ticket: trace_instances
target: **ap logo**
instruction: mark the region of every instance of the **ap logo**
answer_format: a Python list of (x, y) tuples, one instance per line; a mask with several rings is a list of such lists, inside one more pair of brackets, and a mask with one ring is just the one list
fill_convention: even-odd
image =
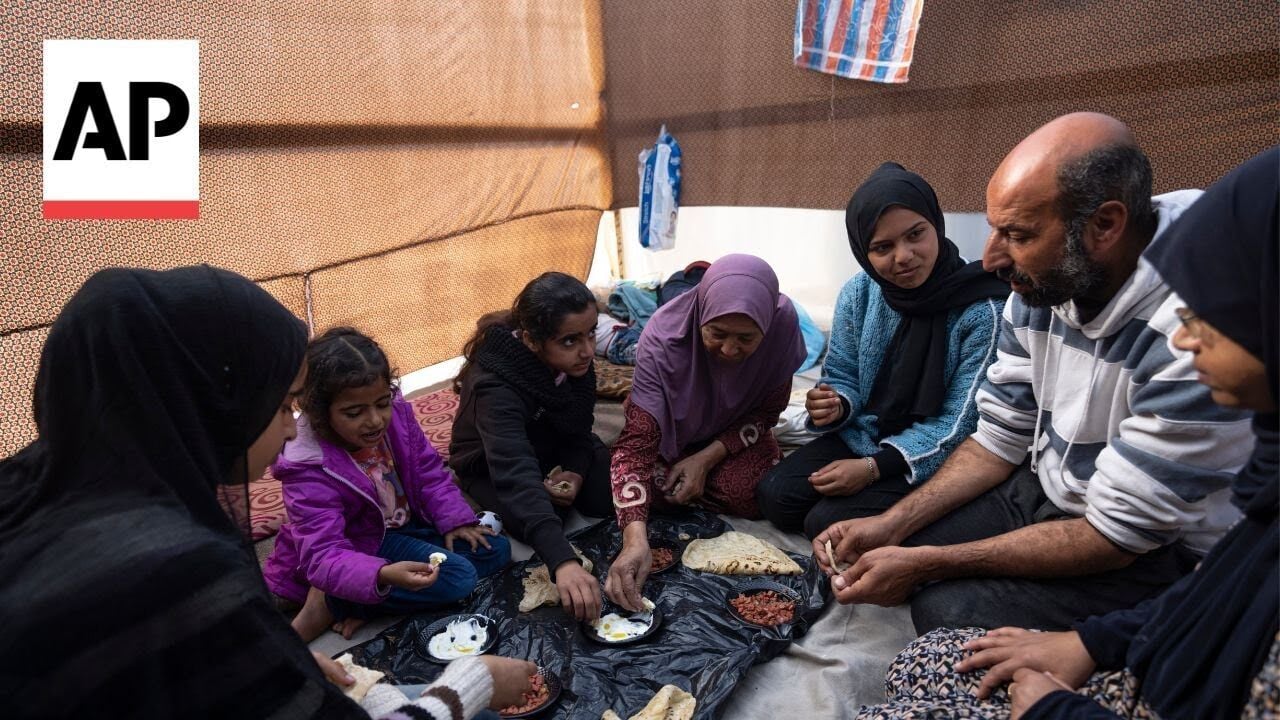
[(43, 113), (43, 212), (45, 219), (197, 219), (199, 215), (199, 57), (197, 40), (68, 40), (44, 40)]

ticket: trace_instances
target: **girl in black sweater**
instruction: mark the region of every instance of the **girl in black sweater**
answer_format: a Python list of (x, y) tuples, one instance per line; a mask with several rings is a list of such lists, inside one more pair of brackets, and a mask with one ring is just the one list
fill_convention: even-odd
[(548, 567), (559, 590), (562, 606), (578, 619), (592, 620), (600, 616), (600, 584), (578, 561), (564, 533), (563, 518), (572, 506), (587, 516), (606, 517), (612, 513), (608, 449), (592, 431), (595, 396), (594, 350), (597, 310), (593, 294), (577, 279), (559, 272), (547, 272), (528, 283), (509, 310), (484, 315), (463, 351), (466, 361), (454, 384), (461, 397), (450, 446), (450, 462), (464, 490), (483, 506), (499, 512), (510, 535), (531, 545)]

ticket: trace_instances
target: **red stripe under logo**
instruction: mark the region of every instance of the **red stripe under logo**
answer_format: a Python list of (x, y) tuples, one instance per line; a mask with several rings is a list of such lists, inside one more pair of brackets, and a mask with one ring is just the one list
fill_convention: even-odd
[(199, 201), (73, 201), (47, 200), (43, 203), (43, 218), (49, 220), (90, 219), (136, 220), (199, 219)]

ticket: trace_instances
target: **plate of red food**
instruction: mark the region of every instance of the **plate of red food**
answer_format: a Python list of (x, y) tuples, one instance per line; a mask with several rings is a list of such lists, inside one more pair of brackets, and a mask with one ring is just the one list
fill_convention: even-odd
[(544, 668), (540, 668), (538, 672), (530, 677), (531, 689), (523, 694), (521, 703), (503, 708), (498, 711), (501, 718), (530, 718), (539, 715), (552, 707), (557, 700), (562, 691), (562, 684), (558, 676)]
[[(668, 571), (679, 564), (682, 550), (676, 544), (662, 539), (649, 539), (651, 560), (649, 574), (654, 575)], [(612, 560), (617, 560), (615, 555)]]
[(745, 623), (762, 628), (770, 628), (794, 622), (802, 598), (796, 590), (776, 582), (764, 580), (756, 580), (737, 584), (727, 593), (727, 603), (731, 612)]
[(650, 567), (650, 574), (658, 574), (674, 568), (680, 562), (680, 549), (674, 545), (661, 540), (657, 541), (650, 541), (651, 562)]

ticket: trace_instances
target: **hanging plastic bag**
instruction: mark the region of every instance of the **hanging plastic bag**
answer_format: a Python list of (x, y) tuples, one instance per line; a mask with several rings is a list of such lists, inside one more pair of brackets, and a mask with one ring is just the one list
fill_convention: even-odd
[(681, 152), (678, 144), (663, 124), (656, 145), (645, 149), (639, 155), (639, 171), (640, 186), (639, 209), (640, 220), (639, 237), (642, 247), (655, 251), (673, 248), (675, 243), (676, 224), (681, 184)]

